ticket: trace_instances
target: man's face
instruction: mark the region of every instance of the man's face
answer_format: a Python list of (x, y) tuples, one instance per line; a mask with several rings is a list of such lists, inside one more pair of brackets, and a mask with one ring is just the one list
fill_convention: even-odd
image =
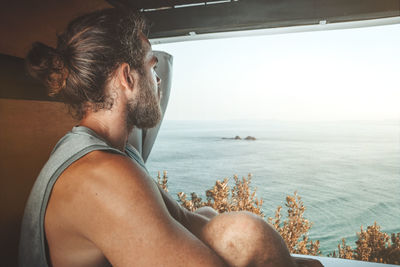
[(127, 104), (127, 112), (128, 110), (127, 123), (128, 127), (136, 126), (137, 127), (143, 129), (151, 128), (157, 125), (161, 118), (160, 99), (160, 92), (158, 87), (161, 81), (155, 72), (155, 68), (158, 61), (155, 55), (154, 57), (150, 44), (144, 40), (147, 51), (144, 64), (144, 76), (140, 75), (139, 82), (139, 90), (136, 98), (130, 100)]

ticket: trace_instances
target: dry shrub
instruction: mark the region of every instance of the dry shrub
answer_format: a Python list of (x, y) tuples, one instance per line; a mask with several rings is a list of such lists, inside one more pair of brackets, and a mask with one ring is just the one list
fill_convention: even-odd
[(308, 232), (313, 224), (303, 217), (306, 208), (304, 206), (300, 196), (298, 196), (296, 191), (293, 196), (287, 196), (286, 199), (287, 215), (287, 219), (282, 222), (282, 214), (281, 216), (282, 207), (278, 206), (274, 218), (269, 217), (268, 222), (275, 227), (275, 228), (285, 241), (290, 252), (293, 253), (307, 255), (318, 255), (322, 253), (318, 250), (320, 245), (318, 240), (314, 242), (308, 238)]
[(178, 193), (179, 201), (183, 207), (190, 211), (194, 211), (201, 207), (206, 206), (205, 204), (200, 197), (198, 197), (196, 193), (192, 192), (191, 195), (191, 200), (187, 199), (186, 193), (180, 192)]
[(342, 240), (342, 244), (338, 244), (338, 255), (337, 255), (335, 250), (332, 254), (330, 254), (327, 256), (337, 257), (345, 259), (354, 259), (354, 252), (352, 248), (350, 246), (346, 245), (346, 242), (344, 238)]
[(209, 206), (216, 210), (219, 213), (227, 212), (231, 210), (230, 194), (230, 188), (228, 184), (228, 180), (226, 177), (222, 182), (218, 180), (216, 182), (213, 188), (206, 191), (207, 202), (203, 205)]
[(164, 191), (168, 192), (168, 184), (167, 186), (168, 180), (167, 171), (164, 170), (163, 173), (163, 177), (161, 177), (160, 171), (158, 171), (157, 180), (157, 182), (161, 187)]
[(235, 185), (231, 191), (232, 195), (231, 202), (231, 211), (248, 211), (261, 216), (262, 217), (264, 216), (261, 209), (263, 203), (262, 199), (256, 198), (256, 189), (252, 193), (250, 188), (251, 178), (251, 174), (249, 174), (247, 178), (243, 177), (242, 180), (239, 180), (238, 176), (234, 175)]
[(214, 187), (206, 191), (207, 202), (203, 202), (195, 193), (191, 193), (191, 199), (188, 199), (187, 195), (182, 192), (178, 193), (179, 201), (183, 207), (191, 211), (193, 211), (200, 207), (207, 206), (211, 207), (219, 213), (234, 211), (248, 211), (263, 217), (264, 216), (261, 210), (262, 204), (262, 200), (256, 199), (256, 190), (252, 191), (250, 187), (251, 179), (251, 174), (249, 174), (247, 178), (244, 177), (240, 180), (236, 174), (234, 177), (235, 185), (231, 190), (228, 184), (229, 181), (226, 177), (223, 181), (217, 180)]
[(338, 249), (339, 253), (333, 252), (332, 256), (341, 258), (383, 263), (390, 264), (400, 264), (400, 233), (392, 234), (391, 237), (386, 233), (380, 231), (380, 226), (375, 222), (373, 226), (368, 226), (366, 231), (361, 225), (361, 231), (357, 233), (358, 239), (356, 242), (356, 248), (353, 249), (345, 244), (345, 239), (342, 239), (342, 245), (338, 244)]

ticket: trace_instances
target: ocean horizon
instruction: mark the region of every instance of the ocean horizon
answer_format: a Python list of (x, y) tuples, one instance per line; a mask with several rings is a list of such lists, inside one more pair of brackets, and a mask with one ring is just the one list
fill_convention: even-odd
[[(400, 232), (400, 120), (374, 121), (248, 121), (164, 121), (147, 163), (151, 176), (157, 178), (157, 172), (168, 171), (168, 190), (176, 200), (178, 192), (190, 193), (195, 192), (205, 200), (205, 191), (213, 187), (215, 181), (229, 178), (231, 189), (234, 183), (233, 176), (245, 177), (252, 175), (252, 188), (256, 188), (257, 197), (264, 200), (262, 208), (266, 218), (273, 217), (277, 206), (283, 206), (283, 215), (286, 216), (285, 202), (286, 196), (298, 192), (306, 208), (304, 216), (313, 223), (309, 236), (311, 240), (319, 240), (322, 256), (335, 251), (342, 238), (346, 239), (348, 245), (355, 248), (356, 232), (360, 232), (360, 226), (373, 225), (375, 221), (381, 226), (381, 230), (390, 233)], [(256, 137), (256, 140), (244, 140), (248, 136)], [(234, 140), (234, 136), (240, 136), (242, 140)]]

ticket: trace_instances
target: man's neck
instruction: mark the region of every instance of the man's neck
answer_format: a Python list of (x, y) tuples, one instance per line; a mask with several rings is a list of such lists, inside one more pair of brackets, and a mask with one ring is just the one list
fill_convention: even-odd
[(90, 112), (80, 121), (79, 125), (89, 128), (102, 138), (111, 146), (118, 149), (123, 152), (125, 151), (125, 147), (127, 142), (129, 133), (130, 133), (131, 129), (127, 129), (125, 120), (120, 117), (122, 116), (116, 116), (110, 111), (104, 111), (103, 110), (96, 112)]

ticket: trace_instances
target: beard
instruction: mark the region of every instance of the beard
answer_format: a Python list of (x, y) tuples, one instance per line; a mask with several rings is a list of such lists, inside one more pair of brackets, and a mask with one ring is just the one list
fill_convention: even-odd
[(141, 76), (139, 83), (139, 87), (138, 98), (129, 100), (127, 104), (127, 122), (128, 129), (132, 129), (134, 125), (135, 127), (142, 129), (147, 129), (155, 127), (159, 123), (161, 119), (161, 110), (158, 97), (155, 93), (157, 88), (155, 88), (145, 76)]

